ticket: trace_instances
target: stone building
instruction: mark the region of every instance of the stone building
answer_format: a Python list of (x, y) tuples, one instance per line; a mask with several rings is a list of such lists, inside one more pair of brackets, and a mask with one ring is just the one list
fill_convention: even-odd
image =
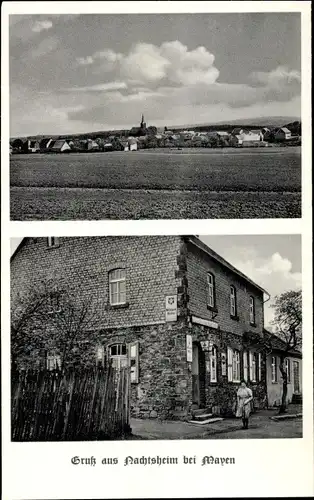
[(255, 407), (266, 405), (266, 376), (265, 355), (260, 341), (263, 335), (264, 315), (264, 290), (194, 236), (119, 236), (106, 237), (24, 238), (11, 259), (11, 307), (15, 307), (19, 296), (26, 296), (43, 281), (52, 280), (58, 290), (66, 286), (79, 293), (82, 301), (89, 297), (98, 297), (97, 324), (89, 336), (91, 346), (90, 357), (91, 363), (112, 361), (116, 365), (131, 364), (131, 402), (132, 414), (141, 418), (188, 419), (193, 409), (204, 409), (220, 416), (234, 413), (236, 391), (243, 377), (253, 390)]

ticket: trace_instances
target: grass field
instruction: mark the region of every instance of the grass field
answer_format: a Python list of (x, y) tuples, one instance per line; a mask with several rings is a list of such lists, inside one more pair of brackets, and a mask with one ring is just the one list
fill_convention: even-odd
[(36, 155), (12, 156), (10, 169), (11, 191), (11, 219), (16, 220), (68, 220), (194, 218), (221, 218), (300, 217), (301, 189), (301, 161), (300, 148), (270, 148), (246, 150), (185, 150), (176, 152), (162, 151), (144, 151), (128, 153), (112, 153), (59, 155)]

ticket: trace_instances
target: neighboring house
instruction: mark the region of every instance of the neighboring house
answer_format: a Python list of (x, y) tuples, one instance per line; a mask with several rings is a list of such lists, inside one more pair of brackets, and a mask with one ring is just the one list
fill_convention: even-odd
[(87, 150), (90, 151), (99, 151), (100, 147), (99, 149), (99, 145), (95, 140), (91, 140), (91, 139), (87, 141)]
[(24, 144), (24, 148), (30, 153), (36, 153), (40, 151), (40, 144), (38, 140), (31, 139), (27, 139)]
[(273, 137), (272, 131), (269, 128), (265, 127), (261, 130), (263, 141), (268, 141), (272, 139)]
[[(266, 332), (270, 336), (270, 340), (272, 348), (266, 359), (267, 373), (267, 386), (268, 406), (280, 406), (283, 388), (283, 379), (279, 368), (280, 356), (285, 353), (286, 343), (277, 336)], [(302, 394), (302, 353), (298, 350), (295, 349), (288, 352), (285, 363), (288, 381), (287, 390), (287, 403), (291, 403), (295, 398), (299, 398)]]
[(67, 152), (71, 150), (71, 146), (69, 145), (67, 141), (62, 139), (63, 140), (56, 140), (49, 149), (50, 152), (60, 153)]
[(231, 135), (237, 136), (236, 135), (248, 134), (249, 132), (249, 130), (248, 129), (244, 129), (239, 127), (237, 127), (232, 130)]
[(276, 141), (285, 141), (291, 139), (292, 135), (290, 130), (285, 127), (281, 127), (283, 128), (280, 128), (275, 132), (274, 137)]
[[(67, 285), (82, 300), (97, 297), (97, 321), (90, 333), (90, 363), (113, 361), (115, 365), (125, 366), (131, 357), (131, 414), (141, 418), (189, 418), (192, 408), (209, 409), (217, 415), (234, 414), (236, 393), (242, 377), (253, 390), (255, 408), (264, 407), (266, 400), (266, 376), (265, 359), (259, 339), (263, 336), (264, 314), (264, 290), (194, 236), (117, 236), (111, 237), (31, 238), (24, 238), (11, 259), (11, 307), (15, 307), (19, 297), (29, 297), (29, 288), (37, 288), (42, 281), (51, 280), (58, 291)], [(49, 355), (49, 336), (47, 332), (47, 346)]]
[(40, 152), (47, 152), (50, 147), (51, 145), (52, 147), (53, 140), (50, 138), (43, 138), (40, 142), (39, 144), (40, 148)]
[(108, 142), (104, 143), (103, 147), (104, 149), (104, 151), (113, 151), (113, 144), (111, 142)]
[(136, 138), (130, 137), (129, 137), (125, 146), (124, 147), (124, 151), (137, 151), (138, 147), (138, 142)]

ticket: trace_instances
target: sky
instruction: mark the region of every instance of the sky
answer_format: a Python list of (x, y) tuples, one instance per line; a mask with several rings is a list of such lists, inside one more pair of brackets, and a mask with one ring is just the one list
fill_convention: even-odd
[(10, 136), (74, 133), (129, 127), (139, 124), (143, 112), (148, 125), (163, 126), (206, 123), (275, 116), (300, 117), (301, 60), (301, 29), (299, 13), (227, 13), (223, 14), (150, 14), (46, 15), (10, 15)]
[[(239, 235), (210, 236), (198, 235), (201, 240), (270, 294), (271, 298), (265, 305), (265, 326), (271, 329), (274, 311), (272, 307), (274, 297), (281, 294), (286, 291), (300, 289), (302, 280), (301, 273), (301, 235)], [(21, 238), (11, 238), (11, 255), (21, 240)]]

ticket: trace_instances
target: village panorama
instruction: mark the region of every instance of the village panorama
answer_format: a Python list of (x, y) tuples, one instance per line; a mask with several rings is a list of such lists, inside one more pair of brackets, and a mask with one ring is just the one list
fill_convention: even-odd
[(280, 126), (269, 125), (259, 126), (253, 124), (236, 126), (229, 124), (180, 127), (146, 125), (143, 114), (139, 125), (130, 129), (75, 135), (15, 138), (10, 141), (11, 216), (12, 220), (129, 219), (210, 218), (299, 217), (301, 208), (301, 122), (297, 120), (286, 124), (279, 118)]

